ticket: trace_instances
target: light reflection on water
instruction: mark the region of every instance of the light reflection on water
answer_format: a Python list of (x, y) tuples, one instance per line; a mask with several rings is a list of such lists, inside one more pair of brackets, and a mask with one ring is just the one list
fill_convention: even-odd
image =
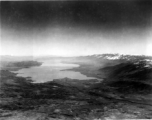
[(69, 69), (74, 67), (78, 67), (80, 65), (74, 64), (69, 64), (58, 62), (46, 61), (45, 60), (41, 66), (37, 66), (28, 68), (24, 68), (17, 71), (14, 73), (18, 73), (17, 76), (27, 77), (31, 77), (33, 81), (37, 83), (42, 82), (52, 81), (54, 79), (58, 79), (68, 77), (66, 78), (77, 79), (83, 80), (86, 79), (97, 79), (93, 77), (87, 77), (87, 76), (80, 73), (81, 72), (69, 71), (63, 71), (61, 70)]

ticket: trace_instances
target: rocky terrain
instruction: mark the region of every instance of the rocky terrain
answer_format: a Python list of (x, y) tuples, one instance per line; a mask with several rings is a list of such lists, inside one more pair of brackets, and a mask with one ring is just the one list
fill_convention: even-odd
[[(96, 77), (100, 79), (86, 80), (79, 80), (67, 78), (60, 79), (56, 79), (52, 81), (44, 83), (32, 83), (31, 78), (16, 77), (16, 74), (11, 72), (11, 70), (22, 63), (23, 67), (30, 62), (14, 62), (10, 64), (5, 64), (10, 66), (6, 68), (8, 69), (1, 68), (0, 75), (1, 73), (0, 82), (0, 120), (96, 120), (119, 119), (152, 119), (152, 70), (151, 63), (149, 62), (151, 58), (146, 58), (144, 59), (136, 57), (136, 59), (122, 59), (124, 60), (116, 59), (114, 60), (108, 59), (103, 54), (104, 58), (94, 57), (93, 56), (77, 58), (67, 58), (62, 61), (66, 62), (75, 63), (79, 63), (80, 67), (72, 69), (73, 70), (79, 71), (84, 74)], [(39, 63), (33, 65), (40, 65)], [(73, 61), (69, 60), (73, 59)]]

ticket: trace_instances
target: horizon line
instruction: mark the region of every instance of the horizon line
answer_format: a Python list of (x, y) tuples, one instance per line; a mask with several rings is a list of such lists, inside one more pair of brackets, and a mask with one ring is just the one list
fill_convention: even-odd
[(115, 53), (102, 53), (100, 54), (94, 54), (80, 55), (7, 55), (9, 54), (4, 55), (0, 55), (1, 56), (6, 56), (19, 57), (45, 57), (49, 56), (52, 57), (50, 56), (55, 57), (75, 57), (86, 56), (99, 55), (108, 54), (112, 54), (125, 55), (139, 56), (151, 56), (151, 55), (137, 54), (129, 54)]

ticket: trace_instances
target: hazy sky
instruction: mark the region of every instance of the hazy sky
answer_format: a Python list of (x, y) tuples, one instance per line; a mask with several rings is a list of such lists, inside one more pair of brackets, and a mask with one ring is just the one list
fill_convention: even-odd
[(109, 53), (133, 54), (137, 54), (152, 55), (152, 2), (149, 0), (118, 0), (107, 0), (105, 1), (86, 1), (82, 2), (78, 1), (64, 1), (56, 2), (50, 1), (44, 2), (40, 1), (38, 2), (34, 1), (26, 2), (1, 2), (0, 31), (0, 39), (1, 49), (0, 54), (3, 55), (61, 55), (68, 56)]

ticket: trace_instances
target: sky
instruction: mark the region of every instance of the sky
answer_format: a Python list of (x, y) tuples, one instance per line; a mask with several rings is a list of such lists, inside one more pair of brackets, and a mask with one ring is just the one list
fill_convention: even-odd
[(0, 55), (31, 56), (51, 55), (70, 56), (89, 55), (93, 54), (114, 53), (124, 54), (139, 55), (152, 55), (152, 1), (148, 0), (102, 0), (100, 1), (45, 1), (22, 1), (18, 2), (12, 1), (1, 1), (0, 8)]

